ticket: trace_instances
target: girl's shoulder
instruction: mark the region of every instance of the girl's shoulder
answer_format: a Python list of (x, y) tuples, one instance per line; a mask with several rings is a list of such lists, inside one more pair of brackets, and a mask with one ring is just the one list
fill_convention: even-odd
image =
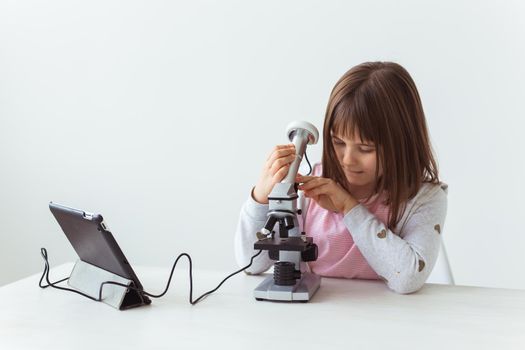
[(425, 199), (436, 198), (446, 198), (448, 193), (448, 184), (442, 182), (436, 183), (432, 183), (426, 182), (422, 184), (422, 185), (416, 196), (412, 199), (416, 202), (420, 202)]
[(405, 225), (409, 222), (412, 215), (418, 212), (424, 216), (441, 217), (445, 217), (447, 210), (447, 201), (448, 185), (445, 183), (439, 182), (441, 183), (423, 183), (416, 196), (409, 200), (406, 205), (402, 218), (398, 223), (395, 230), (397, 232), (402, 232)]
[(422, 210), (432, 212), (439, 212), (443, 211), (446, 212), (447, 204), (448, 184), (441, 182), (439, 183), (424, 183), (421, 187), (416, 196), (407, 202), (406, 210), (408, 213)]

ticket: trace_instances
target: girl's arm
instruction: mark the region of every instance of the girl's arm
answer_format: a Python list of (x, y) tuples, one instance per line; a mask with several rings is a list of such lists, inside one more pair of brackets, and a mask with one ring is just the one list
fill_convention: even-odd
[(414, 202), (410, 209), (411, 213), (406, 218), (402, 218), (403, 225), (398, 236), (391, 231), (364, 206), (360, 204), (349, 211), (344, 217), (344, 222), (360, 251), (374, 271), (384, 279), (390, 289), (403, 294), (415, 292), (421, 288), (427, 279), (437, 259), (441, 241), (440, 237), (444, 224), (447, 206), (446, 185), (442, 188), (436, 185)]
[[(269, 205), (256, 202), (253, 198), (253, 194), (251, 194), (247, 201), (242, 206), (235, 236), (235, 255), (237, 263), (240, 267), (248, 265), (252, 256), (259, 252), (253, 248), (255, 242), (257, 241), (256, 234), (265, 224)], [(269, 258), (267, 252), (262, 252), (259, 256), (255, 258), (251, 267), (244, 272), (251, 274), (258, 274), (266, 271), (274, 264)]]

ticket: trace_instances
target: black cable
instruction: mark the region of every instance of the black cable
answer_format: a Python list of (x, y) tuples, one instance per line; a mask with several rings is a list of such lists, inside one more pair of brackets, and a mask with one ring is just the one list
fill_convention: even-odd
[[(141, 289), (117, 282), (111, 281), (102, 282), (99, 289), (99, 294), (98, 299), (76, 290), (68, 288), (56, 286), (59, 283), (69, 279), (65, 278), (56, 282), (50, 282), (49, 273), (50, 268), (48, 258), (47, 251), (45, 248), (41, 248), (41, 254), (45, 262), (45, 267), (41, 278), (39, 282), (39, 288), (45, 288), (49, 287), (74, 292), (95, 301), (102, 301), (102, 295), (103, 287), (108, 284), (120, 286), (129, 289), (134, 290), (141, 294), (154, 298), (159, 298), (165, 295), (169, 288), (175, 268), (180, 258), (184, 256), (188, 258), (189, 264), (190, 293), (189, 298), (190, 304), (195, 305), (204, 298), (219, 289), (226, 280), (235, 275), (245, 270), (251, 266), (255, 258), (263, 252), (261, 250), (251, 257), (250, 262), (248, 265), (232, 273), (222, 280), (217, 287), (203, 294), (195, 300), (193, 300), (193, 291), (192, 260), (188, 253), (181, 253), (176, 259), (172, 267), (167, 284), (163, 292), (157, 295), (149, 293)], [(42, 285), (42, 281), (45, 276), (48, 285)]]
[[(101, 298), (97, 299), (79, 291), (69, 288), (64, 287), (56, 286), (56, 284), (60, 283), (69, 279), (70, 278), (65, 278), (55, 282), (50, 282), (49, 275), (50, 268), (48, 258), (47, 251), (45, 248), (41, 248), (41, 254), (45, 262), (45, 267), (42, 275), (39, 282), (39, 287), (43, 289), (49, 287), (62, 290), (69, 291), (76, 293), (95, 301), (101, 301)], [(42, 285), (42, 281), (45, 276), (47, 285)]]
[(305, 150), (304, 156), (305, 154), (305, 158), (309, 167), (309, 171), (307, 175), (305, 176), (309, 176), (312, 172), (312, 167), (308, 158), (306, 151)]

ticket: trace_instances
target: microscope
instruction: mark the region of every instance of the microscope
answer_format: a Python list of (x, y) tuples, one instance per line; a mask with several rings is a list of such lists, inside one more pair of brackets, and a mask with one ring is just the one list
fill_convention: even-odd
[[(289, 124), (287, 128), (287, 134), (290, 141), (295, 145), (296, 158), (291, 164), (287, 175), (281, 182), (276, 184), (268, 197), (269, 203), (269, 209), (265, 225), (257, 234), (258, 241), (253, 245), (255, 250), (267, 250), (271, 260), (275, 260), (273, 275), (264, 280), (254, 291), (254, 295), (257, 300), (290, 301), (308, 302), (320, 286), (321, 277), (307, 271), (306, 261), (316, 261), (318, 253), (317, 246), (311, 237), (306, 237), (306, 232), (301, 232), (297, 216), (301, 214), (302, 207), (298, 209), (298, 201), (299, 197), (295, 180), (307, 145), (317, 143), (319, 134), (315, 126), (307, 122), (301, 121), (296, 121)], [(273, 230), (278, 223), (278, 234)]]

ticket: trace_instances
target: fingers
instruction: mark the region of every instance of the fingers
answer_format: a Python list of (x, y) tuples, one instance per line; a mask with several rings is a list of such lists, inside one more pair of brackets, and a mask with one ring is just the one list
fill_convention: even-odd
[(292, 144), (289, 144), (285, 145), (276, 145), (270, 154), (267, 159), (267, 162), (271, 163), (277, 159), (281, 157), (286, 156), (290, 154), (295, 154), (295, 146)]
[(305, 196), (314, 198), (318, 198), (320, 195), (324, 194), (328, 194), (330, 191), (329, 183), (323, 183), (309, 190), (304, 190)]
[(317, 176), (305, 176), (298, 174), (296, 177), (297, 182), (304, 183), (308, 182), (315, 179), (320, 178)]
[(284, 166), (288, 166), (289, 165), (296, 159), (295, 154), (280, 158), (274, 161), (270, 168), (271, 173), (275, 173), (276, 172)]
[(289, 170), (290, 166), (290, 164), (286, 164), (279, 169), (277, 171), (273, 176), (272, 179), (274, 183), (276, 183), (282, 181), (287, 174)]
[(279, 145), (274, 148), (266, 161), (262, 170), (261, 176), (253, 192), (254, 199), (261, 203), (268, 203), (267, 198), (272, 189), (276, 183), (282, 181), (288, 172), (291, 164), (296, 157), (295, 154), (295, 146), (291, 143), (286, 145)]
[(325, 184), (329, 182), (331, 180), (324, 178), (320, 177), (308, 176), (304, 176), (299, 179), (302, 184), (298, 186), (298, 189), (305, 191), (307, 191), (317, 187)]
[(283, 167), (288, 166), (296, 159), (295, 148), (292, 143), (292, 145), (278, 146), (275, 148), (267, 162), (266, 166), (271, 176), (276, 176), (277, 172), (281, 171)]

